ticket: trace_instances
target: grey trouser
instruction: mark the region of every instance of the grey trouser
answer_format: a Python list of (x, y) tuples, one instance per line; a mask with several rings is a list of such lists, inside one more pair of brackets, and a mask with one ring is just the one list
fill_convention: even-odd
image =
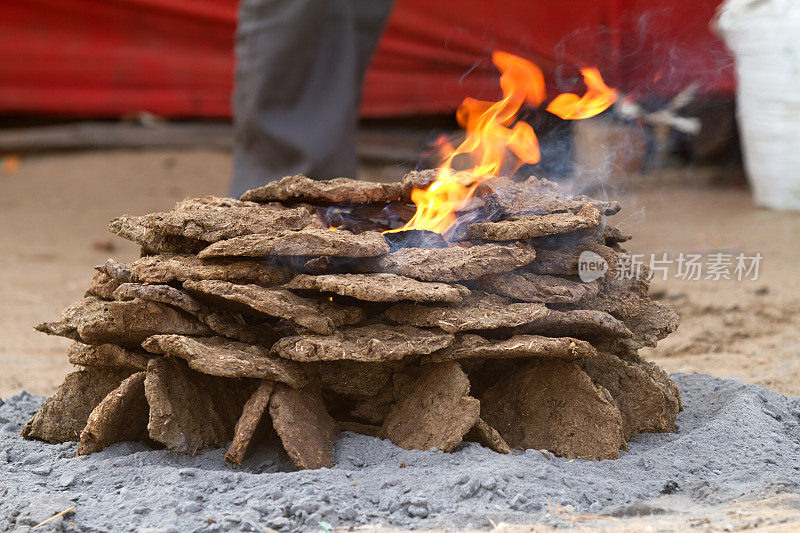
[(233, 107), (235, 138), (233, 177), (230, 194), (237, 197), (243, 192), (287, 175), (300, 173), (319, 179), (343, 176), (355, 177), (356, 169), (355, 141), (362, 80), (391, 8), (391, 0), (242, 0), (239, 9), (239, 21), (236, 37), (236, 69)]

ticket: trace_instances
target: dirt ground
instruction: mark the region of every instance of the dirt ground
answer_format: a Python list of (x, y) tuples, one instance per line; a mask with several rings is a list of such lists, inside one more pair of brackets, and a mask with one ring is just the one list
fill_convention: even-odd
[[(50, 394), (70, 369), (65, 353), (70, 341), (34, 332), (33, 324), (55, 319), (66, 305), (81, 297), (96, 265), (111, 257), (125, 262), (137, 258), (137, 247), (106, 232), (109, 219), (122, 213), (139, 214), (169, 208), (174, 202), (188, 196), (224, 195), (229, 181), (230, 155), (222, 151), (112, 151), (24, 156), (15, 172), (12, 164), (0, 168), (0, 300), (0, 398), (25, 389), (34, 394)], [(652, 291), (678, 311), (683, 321), (678, 331), (646, 354), (669, 371), (703, 372), (760, 384), (790, 396), (800, 394), (800, 213), (776, 212), (753, 207), (746, 188), (709, 186), (709, 172), (674, 172), (642, 180), (650, 183), (620, 197), (624, 210), (613, 218), (634, 237), (628, 247), (633, 253), (654, 254), (729, 254), (762, 255), (758, 281), (698, 281), (678, 279), (676, 265), (668, 267), (668, 280), (655, 279)], [(384, 169), (383, 175), (400, 173)]]

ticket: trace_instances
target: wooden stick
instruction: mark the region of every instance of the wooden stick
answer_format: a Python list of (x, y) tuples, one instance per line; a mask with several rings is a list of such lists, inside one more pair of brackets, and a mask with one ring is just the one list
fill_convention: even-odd
[(73, 506), (65, 510), (60, 512), (55, 515), (36, 525), (31, 529), (33, 530), (45, 525), (50, 522), (76, 509), (77, 505), (73, 505)]

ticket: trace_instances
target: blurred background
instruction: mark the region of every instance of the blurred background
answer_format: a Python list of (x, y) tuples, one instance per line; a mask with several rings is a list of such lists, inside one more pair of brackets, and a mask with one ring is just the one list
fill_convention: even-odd
[[(800, 395), (800, 241), (800, 104), (795, 89), (800, 81), (799, 7), (776, 1), (671, 0), (657, 3), (642, 0), (509, 2), (394, 0), (364, 77), (355, 136), (359, 178), (383, 181), (398, 179), (408, 170), (438, 165), (433, 145), (443, 136), (460, 138), (454, 112), (465, 97), (495, 100), (502, 94), (491, 54), (497, 49), (529, 59), (543, 69), (549, 98), (564, 92), (585, 92), (579, 68), (594, 65), (619, 95), (617, 103), (600, 116), (585, 121), (564, 121), (539, 109), (528, 109), (522, 118), (533, 125), (541, 143), (542, 161), (518, 171), (560, 181), (568, 190), (619, 199), (624, 209), (615, 219), (636, 237), (628, 248), (638, 253), (760, 254), (764, 257), (757, 280), (654, 279), (653, 292), (682, 315), (681, 329), (647, 354), (670, 371), (700, 371), (756, 382), (790, 395)], [(68, 369), (63, 353), (69, 341), (33, 333), (32, 324), (56, 318), (61, 309), (79, 297), (93, 267), (112, 255), (122, 262), (136, 258), (137, 247), (112, 237), (104, 228), (113, 216), (165, 210), (185, 196), (226, 195), (230, 189), (234, 148), (241, 138), (232, 124), (236, 52), (237, 0), (0, 0), (0, 301), (0, 396), (26, 389), (35, 394), (49, 394)], [(294, 43), (281, 50), (282, 57), (303, 60), (302, 42), (319, 38), (309, 28), (264, 26)], [(316, 108), (291, 120), (312, 131), (340, 101), (322, 85)], [(269, 83), (281, 85), (281, 71), (274, 72)]]

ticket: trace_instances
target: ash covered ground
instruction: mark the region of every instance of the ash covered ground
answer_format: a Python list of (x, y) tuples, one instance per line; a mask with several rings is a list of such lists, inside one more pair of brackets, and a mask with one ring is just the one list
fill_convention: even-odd
[(224, 448), (193, 457), (131, 443), (118, 444), (94, 455), (75, 457), (77, 443), (51, 445), (19, 438), (19, 432), (44, 399), (23, 393), (7, 399), (0, 409), (0, 531), (23, 531), (74, 505), (74, 511), (47, 526), (59, 531), (99, 531), (108, 530), (205, 531), (324, 530), (334, 527), (373, 524), (415, 529), (436, 527), (489, 529), (500, 522), (559, 524), (558, 509), (597, 516), (624, 517), (665, 512), (655, 504), (667, 494), (682, 496), (690, 504), (716, 506), (774, 496), (800, 494), (800, 398), (788, 398), (759, 386), (697, 374), (674, 374), (682, 395), (684, 411), (678, 415), (678, 434), (647, 434), (634, 437), (620, 459), (598, 462), (563, 459), (534, 450), (503, 456), (473, 443), (462, 443), (454, 453), (407, 451), (380, 439), (344, 432), (335, 447), (335, 468), (297, 472), (278, 444), (261, 446), (240, 468), (223, 462)]

